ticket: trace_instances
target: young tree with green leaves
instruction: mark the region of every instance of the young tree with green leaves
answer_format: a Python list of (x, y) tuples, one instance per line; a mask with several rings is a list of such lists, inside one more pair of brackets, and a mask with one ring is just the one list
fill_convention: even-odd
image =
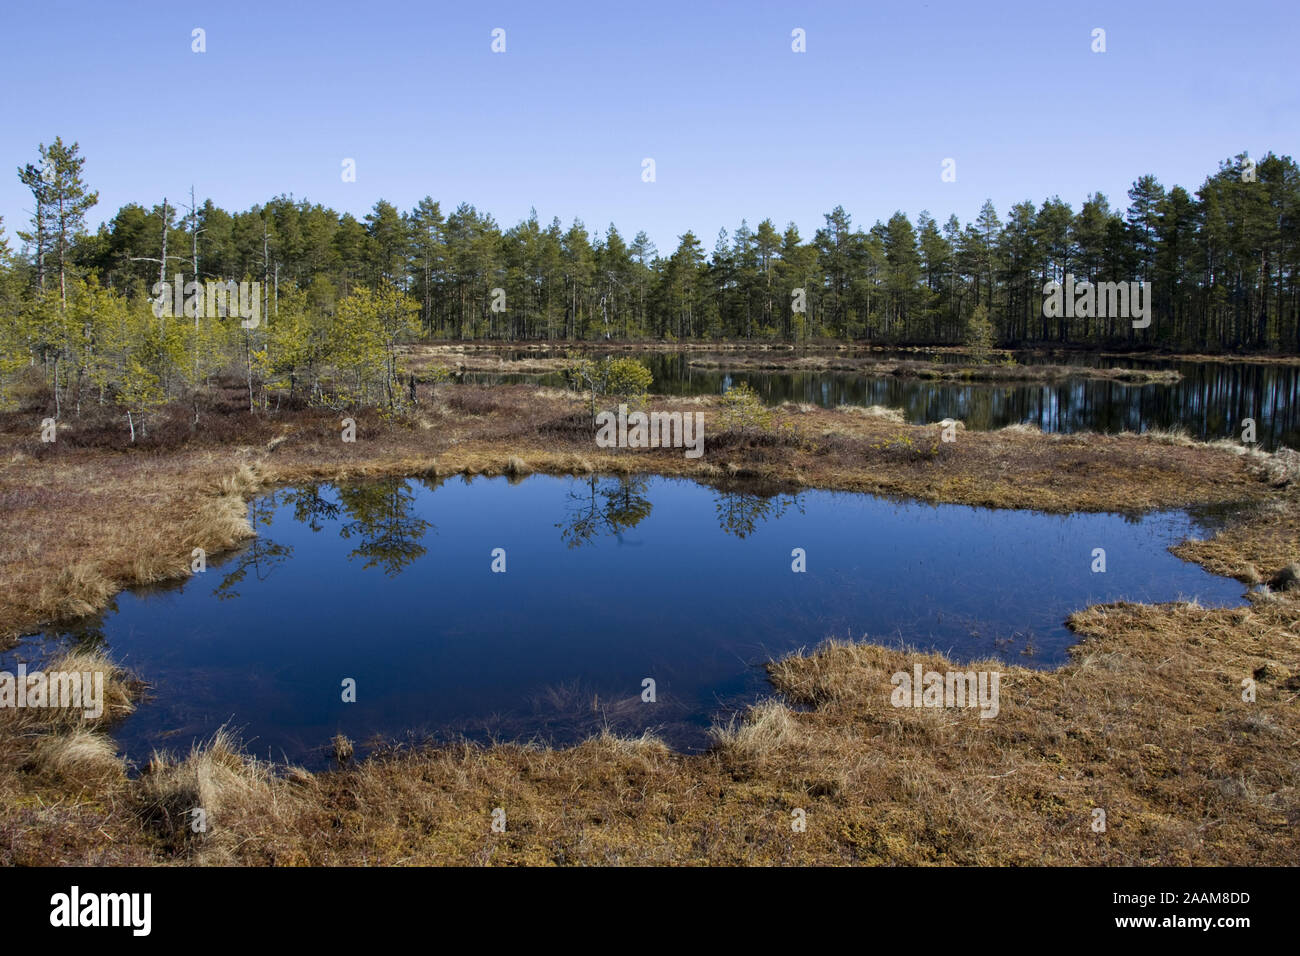
[(637, 407), (644, 403), (653, 380), (653, 375), (645, 365), (635, 359), (612, 357), (595, 360), (571, 355), (572, 363), (565, 371), (566, 376), (573, 388), (588, 392), (591, 416), (594, 428), (597, 414), (611, 404), (626, 404)]

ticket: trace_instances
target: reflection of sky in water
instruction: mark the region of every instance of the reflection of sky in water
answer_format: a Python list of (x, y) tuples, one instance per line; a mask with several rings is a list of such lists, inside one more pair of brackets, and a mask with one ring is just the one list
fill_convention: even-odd
[[(312, 750), (340, 731), (358, 740), (418, 731), (573, 741), (606, 725), (621, 733), (656, 727), (679, 746), (698, 746), (713, 715), (767, 691), (761, 662), (836, 635), (943, 650), (962, 660), (993, 656), (1029, 666), (1059, 665), (1072, 638), (1062, 622), (1073, 609), (1121, 598), (1156, 601), (1196, 596), (1206, 604), (1240, 603), (1243, 587), (1174, 558), (1166, 549), (1196, 529), (1180, 512), (1128, 519), (1113, 515), (1060, 516), (895, 502), (861, 495), (806, 491), (796, 497), (725, 493), (689, 482), (664, 479), (564, 479), (536, 476), (512, 486), (505, 479), (451, 480), (430, 487), (416, 480), (284, 491), (253, 504), (261, 537), (175, 589), (121, 595), (102, 628), (108, 652), (154, 685), (154, 697), (118, 728), (118, 737), (138, 761), (155, 745), (183, 748), (228, 720), (244, 732), (254, 752), (314, 762)], [(339, 683), (348, 676), (357, 680), (358, 702), (342, 704)], [(507, 573), (490, 573), (492, 549), (507, 549)], [(1091, 573), (1092, 549), (1106, 548), (1107, 574)], [(657, 680), (658, 703), (639, 700), (644, 677)], [(807, 552), (807, 574), (791, 573), (791, 550)]]

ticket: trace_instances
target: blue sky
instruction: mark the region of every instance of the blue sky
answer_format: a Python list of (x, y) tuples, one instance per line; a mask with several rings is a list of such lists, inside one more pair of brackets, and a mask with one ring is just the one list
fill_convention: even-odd
[[(284, 192), (361, 216), (382, 196), (405, 210), (427, 193), (449, 209), (466, 200), (511, 226), (535, 206), (542, 220), (581, 218), (594, 230), (614, 221), (627, 239), (643, 228), (665, 253), (688, 227), (711, 249), (719, 229), (764, 218), (797, 223), (807, 239), (837, 203), (863, 227), (898, 210), (971, 220), (987, 196), (1004, 216), (1010, 203), (1057, 194), (1076, 207), (1094, 189), (1123, 206), (1127, 187), (1142, 172), (1194, 190), (1219, 161), (1240, 152), (1300, 154), (1300, 83), (1294, 77), (1300, 6), (1292, 0), (1233, 5), (1203, 2), (963, 2), (735, 3), (450, 3), (318, 0), (311, 3), (7, 3), (0, 49), (7, 89), (0, 111), (0, 214), (12, 246), (31, 202), (13, 171), (56, 135), (81, 143), (87, 179), (101, 193), (92, 228), (125, 203), (187, 200), (190, 186), (227, 209), (242, 209)], [(206, 29), (207, 53), (190, 52), (194, 27)], [(806, 30), (807, 53), (791, 52), (791, 30)], [(506, 30), (506, 53), (491, 53), (491, 30)], [(341, 182), (342, 159), (356, 159), (357, 182)], [(941, 162), (956, 159), (957, 182), (941, 182)], [(1091, 32), (1106, 29), (1106, 53), (1091, 52)], [(657, 182), (640, 180), (644, 157), (655, 159)]]

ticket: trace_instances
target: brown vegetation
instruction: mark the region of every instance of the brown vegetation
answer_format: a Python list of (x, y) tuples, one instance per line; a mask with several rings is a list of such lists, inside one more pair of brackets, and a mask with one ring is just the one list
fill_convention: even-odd
[[(1064, 511), (1232, 504), (1239, 516), (1211, 541), (1184, 543), (1179, 554), (1247, 582), (1281, 582), (1237, 609), (1122, 604), (1081, 610), (1070, 622), (1082, 639), (1068, 665), (1046, 673), (1002, 665), (1001, 714), (991, 721), (965, 711), (896, 709), (890, 703), (890, 675), (920, 661), (937, 670), (953, 669), (945, 659), (863, 644), (833, 643), (770, 665), (776, 697), (715, 731), (716, 747), (702, 755), (674, 754), (655, 739), (598, 737), (565, 751), (518, 745), (390, 748), (356, 764), (348, 741), (334, 741), (339, 769), (315, 775), (250, 759), (225, 732), (179, 759), (160, 754), (136, 780), (127, 777), (105, 731), (128, 704), (130, 685), (117, 675), (114, 709), (101, 722), (52, 721), (42, 712), (0, 712), (0, 859), (5, 862), (322, 864), (491, 863), (1287, 863), (1296, 860), (1300, 594), (1280, 573), (1300, 560), (1300, 506), (1293, 452), (1274, 456), (1165, 436), (1048, 436), (1028, 428), (958, 433), (956, 443), (941, 442), (939, 425), (907, 426), (883, 410), (833, 410), (791, 405), (775, 409), (772, 429), (710, 430), (713, 400), (652, 400), (652, 406), (706, 411), (705, 456), (597, 449), (580, 399), (552, 389), (440, 386), (407, 422), (358, 413), (356, 444), (343, 444), (333, 413), (287, 406), (274, 419), (214, 409), (191, 431), (186, 408), (162, 415), (145, 448), (129, 449), (119, 422), (90, 420), (40, 445), (35, 415), (16, 413), (0, 418), (0, 612), (10, 636), (105, 605), (120, 588), (186, 574), (192, 547), (215, 553), (251, 533), (242, 502), (275, 483), (403, 474), (501, 474), (653, 471), (719, 482), (745, 479), (909, 496), (929, 501)], [(189, 826), (194, 806), (207, 810), (206, 832)], [(492, 832), (491, 813), (505, 810), (506, 832)], [(1091, 829), (1096, 807), (1108, 814), (1105, 833)], [(791, 830), (795, 809), (806, 812), (806, 832)], [(1253, 703), (1241, 699), (1246, 678), (1258, 688)]]
[(1083, 378), (1111, 381), (1123, 384), (1170, 384), (1181, 380), (1181, 374), (1171, 370), (1150, 370), (1126, 368), (1107, 368), (1077, 365), (1022, 365), (1013, 363), (967, 364), (888, 360), (822, 355), (791, 357), (709, 357), (689, 360), (689, 365), (700, 368), (715, 368), (736, 371), (837, 371), (874, 376), (890, 376), (939, 381), (964, 381), (986, 383), (1056, 382), (1071, 378)]

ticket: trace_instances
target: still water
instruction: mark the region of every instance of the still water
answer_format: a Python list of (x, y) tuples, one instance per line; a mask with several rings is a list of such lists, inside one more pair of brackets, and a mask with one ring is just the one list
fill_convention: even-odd
[[(1061, 664), (1073, 639), (1062, 623), (1070, 612), (1097, 601), (1198, 599), (1206, 605), (1242, 604), (1243, 586), (1177, 559), (1165, 549), (1201, 528), (1181, 511), (1130, 518), (1109, 514), (1061, 516), (893, 501), (865, 495), (811, 491), (792, 496), (720, 490), (688, 481), (650, 477), (530, 478), (517, 482), (498, 479), (397, 480), (280, 490), (250, 504), (258, 539), (173, 588), (122, 593), (108, 613), (74, 633), (29, 639), (0, 661), (9, 670), (19, 660), (42, 661), (59, 644), (73, 639), (95, 643), (152, 685), (151, 697), (114, 731), (130, 758), (143, 762), (154, 747), (182, 750), (227, 722), (242, 732), (252, 752), (316, 766), (326, 761), (322, 744), (339, 731), (358, 741), (421, 735), (573, 742), (605, 726), (623, 734), (654, 728), (680, 749), (702, 747), (710, 721), (768, 692), (762, 662), (833, 635), (945, 651), (961, 661), (990, 657), (1035, 668)], [(1094, 548), (1105, 548), (1107, 572), (1092, 572)], [(806, 573), (791, 571), (794, 548), (806, 552)], [(356, 680), (356, 703), (342, 702), (341, 684)], [(656, 703), (641, 701), (645, 678), (655, 680)], [(504, 573), (491, 570), (497, 548), (504, 549)]]
[[(842, 404), (879, 405), (903, 409), (907, 422), (920, 425), (950, 418), (962, 420), (970, 429), (987, 430), (1014, 424), (1033, 424), (1048, 432), (1096, 431), (1106, 433), (1180, 428), (1199, 440), (1240, 439), (1243, 418), (1255, 418), (1258, 446), (1271, 451), (1282, 445), (1300, 449), (1300, 365), (1117, 359), (1082, 356), (1046, 359), (1029, 355), (1019, 357), (1022, 364), (1048, 362), (1178, 370), (1183, 379), (1173, 384), (1135, 386), (1078, 377), (1059, 382), (998, 385), (943, 382), (833, 371), (766, 372), (691, 367), (689, 354), (646, 353), (636, 356), (654, 372), (654, 392), (670, 395), (720, 394), (735, 383), (749, 383), (770, 405), (792, 400), (831, 408)], [(562, 376), (469, 374), (462, 381), (483, 384), (534, 382), (562, 386)], [(954, 361), (958, 356), (908, 353), (892, 357)]]

